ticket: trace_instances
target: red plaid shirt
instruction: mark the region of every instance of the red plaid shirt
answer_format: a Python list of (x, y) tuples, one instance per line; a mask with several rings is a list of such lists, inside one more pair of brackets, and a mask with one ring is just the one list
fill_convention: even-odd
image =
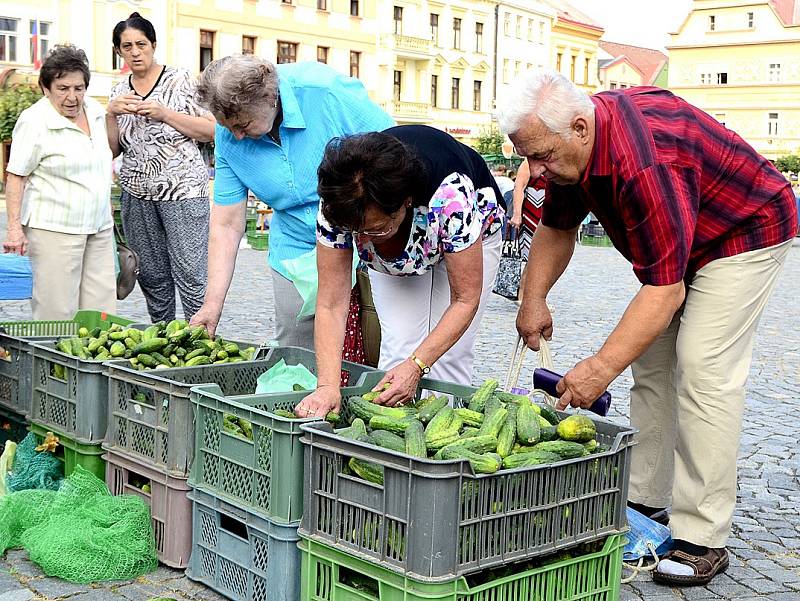
[(766, 160), (739, 136), (723, 126), (707, 114), (664, 89), (639, 87), (593, 95), (596, 125), (595, 145), (582, 183), (568, 186), (549, 184), (541, 223), (558, 229), (575, 229), (590, 211), (595, 214), (616, 247), (631, 262), (637, 278), (642, 284), (669, 285), (693, 276), (701, 267), (713, 260), (779, 244), (795, 236), (798, 226), (797, 210), (789, 182)]

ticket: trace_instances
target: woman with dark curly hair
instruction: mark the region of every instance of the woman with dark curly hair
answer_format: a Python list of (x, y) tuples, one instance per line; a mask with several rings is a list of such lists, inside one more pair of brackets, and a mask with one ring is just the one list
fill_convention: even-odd
[(430, 373), (433, 378), (470, 385), (474, 359), (474, 338), (498, 268), (502, 238), (500, 232), (505, 215), (498, 186), (481, 156), (438, 129), (424, 126), (398, 126), (379, 133), (369, 133), (331, 140), (318, 171), (320, 206), (317, 222), (317, 240), (319, 287), (316, 315), (315, 343), (318, 371), (318, 389), (296, 408), (298, 416), (323, 415), (340, 406), (338, 382), (349, 286), (349, 269), (354, 251), (368, 267), (374, 302), (381, 322), (380, 370), (389, 370), (379, 385), (392, 384), (375, 402), (392, 406), (413, 400), (420, 377)]
[(139, 283), (146, 299), (150, 317), (154, 322), (174, 319), (176, 311), (175, 291), (177, 287), (185, 317), (190, 319), (203, 303), (207, 280), (207, 251), (210, 207), (208, 185), (208, 172), (196, 142), (208, 142), (214, 138), (215, 119), (194, 102), (195, 80), (188, 71), (158, 64), (155, 58), (156, 32), (151, 22), (135, 12), (115, 26), (112, 37), (114, 47), (130, 69), (131, 75), (115, 86), (111, 92), (107, 118), (109, 141), (114, 155), (123, 154), (120, 176), (123, 227), (129, 244), (140, 256)]
[(112, 158), (106, 135), (104, 108), (85, 93), (91, 77), (88, 60), (84, 51), (71, 45), (57, 45), (47, 54), (40, 69), (39, 84), (45, 97), (21, 113), (14, 129), (6, 190), (7, 234), (3, 250), (30, 256), (33, 274), (32, 314), (35, 320), (69, 320), (79, 308), (114, 312), (116, 308), (116, 289), (110, 196)]

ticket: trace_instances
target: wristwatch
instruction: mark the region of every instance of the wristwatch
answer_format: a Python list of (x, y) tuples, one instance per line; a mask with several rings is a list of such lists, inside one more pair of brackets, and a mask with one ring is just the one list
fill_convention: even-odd
[(417, 366), (420, 369), (423, 376), (428, 375), (431, 369), (432, 368), (414, 354), (409, 357)]

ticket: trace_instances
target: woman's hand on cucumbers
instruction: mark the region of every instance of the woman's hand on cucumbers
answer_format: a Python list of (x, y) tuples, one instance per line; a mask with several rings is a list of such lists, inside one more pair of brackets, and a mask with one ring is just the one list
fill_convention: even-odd
[(203, 326), (207, 330), (209, 337), (213, 338), (221, 315), (221, 311), (204, 304), (190, 320), (190, 325), (195, 326)]

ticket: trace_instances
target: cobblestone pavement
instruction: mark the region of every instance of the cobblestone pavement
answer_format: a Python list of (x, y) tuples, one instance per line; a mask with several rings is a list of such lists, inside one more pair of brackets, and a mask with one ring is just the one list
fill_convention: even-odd
[[(796, 283), (800, 281), (800, 242), (798, 238), (773, 297), (762, 320), (751, 370), (739, 463), (739, 500), (729, 547), (732, 553), (730, 569), (707, 587), (675, 590), (654, 585), (648, 575), (639, 575), (636, 581), (623, 587), (621, 599), (654, 601), (719, 599), (787, 601), (800, 601), (800, 455), (797, 440), (800, 399), (800, 309)], [(637, 288), (628, 264), (612, 249), (578, 247), (574, 261), (551, 296), (557, 328), (552, 347), (557, 367), (565, 369), (597, 349), (614, 325)], [(77, 601), (143, 601), (156, 597), (217, 600), (220, 596), (186, 579), (181, 572), (164, 567), (136, 581), (83, 586), (45, 577), (20, 551), (11, 551), (0, 562), (0, 601), (68, 598)], [(255, 335), (267, 340), (273, 336), (272, 291), (264, 253), (243, 248), (238, 257), (237, 268), (220, 330), (223, 335), (252, 339)], [(483, 322), (477, 345), (476, 381), (505, 374), (515, 338), (515, 304), (493, 296)], [(630, 373), (624, 373), (612, 386), (614, 404), (612, 420), (627, 422)], [(118, 314), (144, 319), (148, 316), (139, 288), (118, 307)], [(27, 302), (0, 302), (0, 320), (30, 318)], [(520, 381), (530, 382), (532, 355)], [(0, 238), (5, 234), (0, 222)]]

